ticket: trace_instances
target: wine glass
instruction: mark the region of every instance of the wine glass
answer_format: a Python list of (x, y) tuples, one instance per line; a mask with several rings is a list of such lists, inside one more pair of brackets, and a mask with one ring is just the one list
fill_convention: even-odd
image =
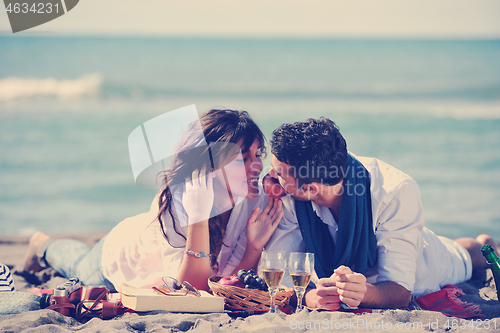
[(277, 309), (275, 302), (275, 297), (279, 286), (283, 278), (285, 272), (287, 261), (287, 251), (263, 251), (261, 259), (263, 276), (265, 281), (268, 286), (271, 299), (269, 313), (275, 313)]
[(302, 308), (302, 301), (305, 291), (305, 290), (309, 283), (312, 274), (314, 270), (314, 253), (307, 253), (291, 252), (289, 258), (289, 269), (290, 275), (297, 297), (297, 305), (296, 312), (300, 311)]

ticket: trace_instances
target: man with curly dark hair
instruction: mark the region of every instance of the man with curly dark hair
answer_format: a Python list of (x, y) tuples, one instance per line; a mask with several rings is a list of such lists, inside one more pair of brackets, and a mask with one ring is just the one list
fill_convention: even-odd
[(289, 195), (283, 198), (284, 217), (274, 234), (266, 246), (266, 250), (280, 249), (290, 252), (314, 252), (315, 258), (316, 288), (308, 288), (304, 299), (307, 306), (313, 308), (338, 309), (343, 301), (345, 305), (378, 308), (394, 308), (407, 306), (412, 295), (421, 295), (438, 290), (446, 284), (455, 284), (470, 279), (473, 269), (486, 269), (486, 263), (481, 254), (480, 247), (485, 244), (496, 245), (489, 235), (480, 235), (476, 239), (462, 238), (454, 241), (437, 235), (424, 227), (424, 215), (418, 184), (409, 176), (376, 158), (358, 157), (347, 151), (347, 145), (336, 124), (328, 118), (318, 118), (292, 124), (284, 124), (274, 131), (271, 143), (272, 153), (272, 168), (269, 174), (277, 179)]

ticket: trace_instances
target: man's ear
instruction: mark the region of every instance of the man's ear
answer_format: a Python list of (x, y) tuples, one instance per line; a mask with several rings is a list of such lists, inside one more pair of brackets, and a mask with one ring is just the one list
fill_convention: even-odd
[(303, 188), (306, 193), (307, 191), (309, 195), (314, 196), (318, 195), (320, 192), (320, 187), (318, 183), (312, 182), (314, 183), (304, 184)]

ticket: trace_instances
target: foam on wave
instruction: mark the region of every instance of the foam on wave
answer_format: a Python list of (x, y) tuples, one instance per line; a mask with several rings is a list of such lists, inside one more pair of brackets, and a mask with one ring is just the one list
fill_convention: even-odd
[(56, 98), (60, 99), (77, 98), (99, 94), (103, 79), (100, 74), (92, 74), (83, 76), (77, 79), (62, 79), (46, 78), (42, 79), (36, 78), (30, 78), (8, 77), (0, 80), (0, 101), (7, 101), (19, 99), (40, 98)]

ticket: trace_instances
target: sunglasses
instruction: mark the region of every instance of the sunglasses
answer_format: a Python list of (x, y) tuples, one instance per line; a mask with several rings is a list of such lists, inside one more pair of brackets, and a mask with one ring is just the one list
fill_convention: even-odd
[(157, 286), (153, 287), (154, 290), (162, 294), (170, 296), (185, 296), (189, 294), (197, 297), (201, 297), (201, 293), (193, 286), (189, 282), (185, 281), (181, 283), (176, 279), (172, 277), (162, 277), (164, 284), (163, 286)]

